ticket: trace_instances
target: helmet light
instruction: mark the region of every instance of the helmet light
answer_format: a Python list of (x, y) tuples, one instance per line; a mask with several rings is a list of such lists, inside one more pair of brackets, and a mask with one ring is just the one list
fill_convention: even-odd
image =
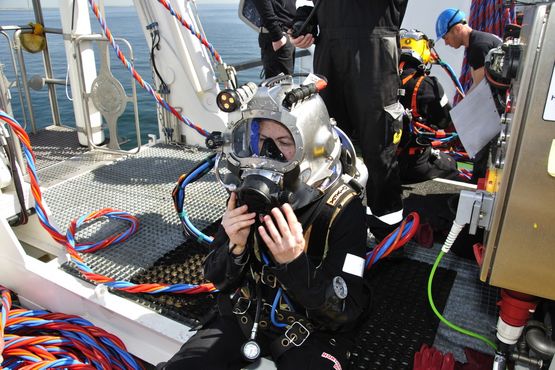
[(252, 82), (249, 82), (236, 89), (227, 89), (220, 92), (217, 96), (216, 101), (218, 108), (224, 112), (229, 113), (233, 112), (237, 110), (250, 101), (255, 94), (258, 88), (256, 84)]

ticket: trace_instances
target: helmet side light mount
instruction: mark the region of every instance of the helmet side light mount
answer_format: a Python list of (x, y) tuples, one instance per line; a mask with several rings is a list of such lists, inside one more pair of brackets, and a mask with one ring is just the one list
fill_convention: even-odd
[(257, 91), (258, 87), (255, 83), (249, 82), (236, 89), (227, 89), (223, 90), (217, 95), (216, 100), (217, 105), (220, 110), (227, 113), (230, 113), (240, 109), (240, 108), (246, 104), (253, 98)]

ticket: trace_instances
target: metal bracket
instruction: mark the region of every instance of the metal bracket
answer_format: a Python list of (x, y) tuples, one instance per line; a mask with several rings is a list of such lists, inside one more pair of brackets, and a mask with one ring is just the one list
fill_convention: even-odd
[(474, 192), (472, 191), (462, 190), (460, 195), (455, 222), (460, 225), (469, 224), (469, 233), (473, 235), (476, 233), (478, 226), (489, 230), (493, 209), (494, 202), (495, 198), (494, 194), (479, 190)]

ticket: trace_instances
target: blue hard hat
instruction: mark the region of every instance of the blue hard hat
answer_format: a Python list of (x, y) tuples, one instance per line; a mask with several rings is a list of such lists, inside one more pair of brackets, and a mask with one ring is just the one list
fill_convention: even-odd
[(453, 26), (459, 23), (464, 22), (466, 17), (464, 12), (458, 9), (454, 8), (448, 8), (441, 12), (437, 19), (436, 24), (436, 34), (438, 40), (442, 38)]

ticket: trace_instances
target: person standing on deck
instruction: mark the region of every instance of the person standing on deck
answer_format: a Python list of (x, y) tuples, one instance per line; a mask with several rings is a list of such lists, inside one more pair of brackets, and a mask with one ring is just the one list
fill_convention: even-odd
[[(317, 8), (313, 24), (317, 22), (318, 32), (313, 31), (292, 39), (294, 46), (306, 48), (315, 43), (314, 72), (328, 78), (328, 88), (321, 93), (330, 114), (336, 119), (339, 126), (351, 137), (359, 142), (363, 158), (369, 174), (366, 190), (367, 214), (367, 225), (378, 240), (383, 239), (402, 221), (403, 211), (399, 173), (396, 152), (402, 129), (401, 119), (403, 108), (398, 102), (400, 83), (398, 72), (398, 33), (409, 0), (351, 0), (347, 1), (333, 0), (319, 0), (314, 3)], [(298, 7), (297, 15), (309, 14), (305, 7)]]
[(291, 106), (285, 97), (299, 85), (293, 85), (291, 76), (274, 78), (263, 82), (241, 113), (241, 118), (228, 126), (229, 139), (223, 147), (229, 174), (219, 181), (232, 191), (219, 228), (204, 264), (204, 275), (218, 288), (217, 307), (206, 319), (195, 335), (168, 361), (157, 365), (160, 370), (196, 369), (201, 370), (239, 370), (261, 356), (270, 356), (278, 370), (328, 370), (347, 369), (354, 336), (371, 298), (363, 276), (367, 237), (361, 193), (362, 187), (350, 174), (342, 159), (342, 144), (321, 98), (316, 94), (310, 94)]
[[(449, 8), (440, 13), (436, 22), (436, 32), (438, 40), (443, 38), (446, 45), (458, 50), (463, 45), (466, 49), (466, 56), (471, 68), (471, 73), (473, 82), (469, 90), (472, 91), (483, 79), (485, 75), (485, 59), (488, 52), (492, 49), (501, 45), (502, 41), (500, 38), (493, 34), (472, 29), (467, 23), (465, 13), (458, 9), (453, 8)], [(475, 155), (472, 182), (477, 183), (478, 179), (484, 177), (486, 173), (491, 144), (491, 141)]]
[(273, 77), (283, 73), (286, 75), (292, 75), (294, 71), (294, 56), (295, 48), (285, 31), (291, 28), (296, 9), (294, 0), (252, 0), (261, 17), (263, 26), (260, 31), (259, 38), (259, 44), (261, 51), (261, 58), (264, 70), (265, 78)]

